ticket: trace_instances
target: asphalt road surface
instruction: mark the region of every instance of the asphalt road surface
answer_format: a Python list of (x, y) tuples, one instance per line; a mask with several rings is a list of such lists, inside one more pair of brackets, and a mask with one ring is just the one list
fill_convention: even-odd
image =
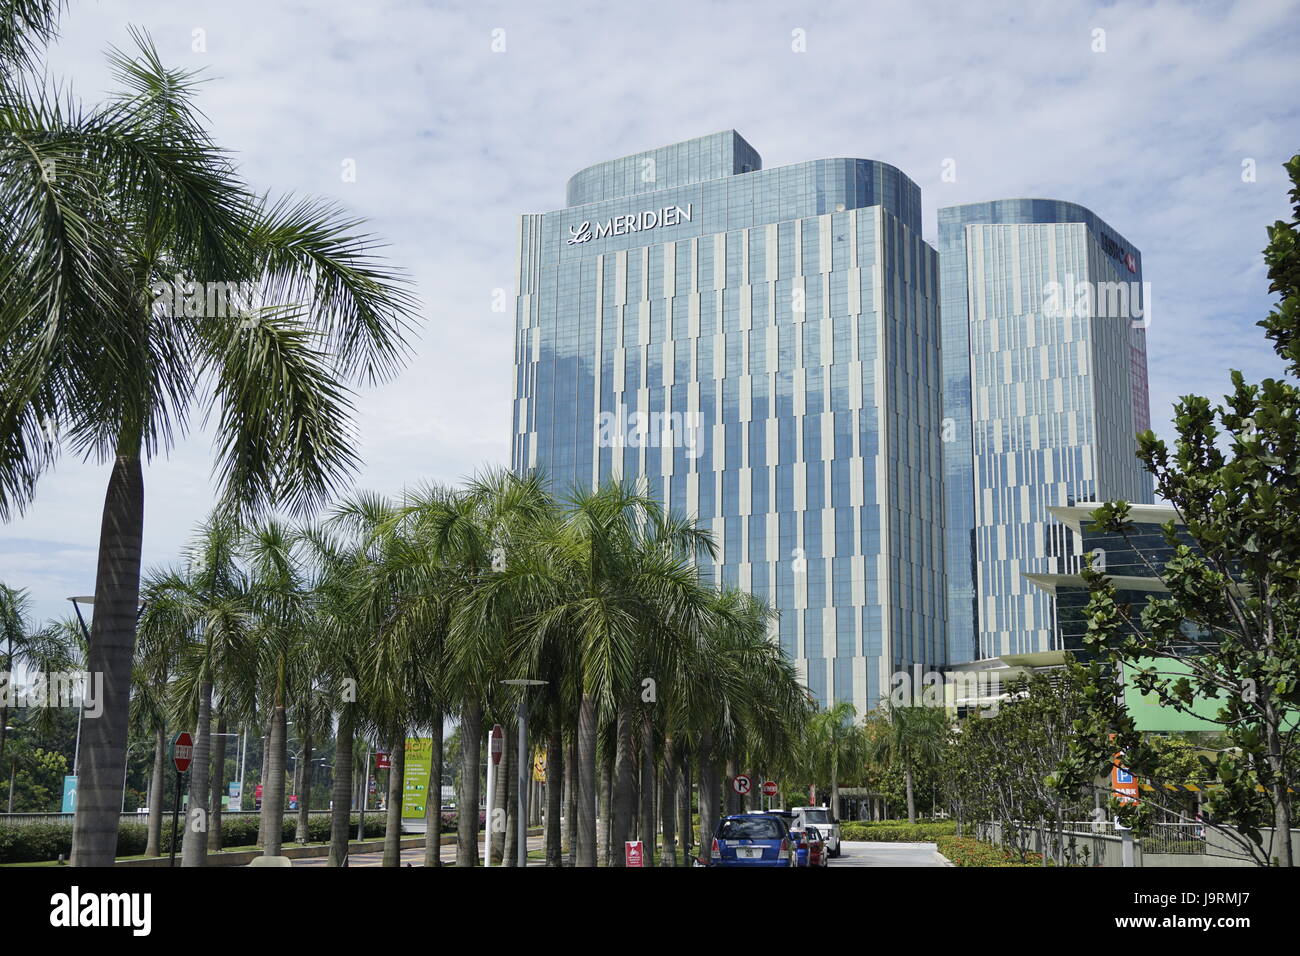
[(842, 867), (938, 867), (946, 865), (937, 855), (937, 845), (932, 843), (850, 842), (844, 841), (841, 845), (841, 856), (829, 860), (829, 869), (833, 870)]
[[(829, 870), (844, 867), (940, 867), (946, 864), (938, 857), (936, 843), (851, 842), (846, 841), (842, 843), (841, 856), (830, 861)], [(381, 867), (383, 852), (355, 854), (350, 861), (350, 867)], [(423, 846), (402, 850), (402, 866), (423, 867), (424, 851)], [(456, 848), (454, 843), (442, 846), (441, 858), (447, 864), (455, 861)], [(294, 866), (325, 866), (325, 858), (294, 860)], [(543, 845), (541, 836), (529, 837), (529, 850), (540, 850)], [(541, 860), (529, 860), (529, 866), (542, 866)]]

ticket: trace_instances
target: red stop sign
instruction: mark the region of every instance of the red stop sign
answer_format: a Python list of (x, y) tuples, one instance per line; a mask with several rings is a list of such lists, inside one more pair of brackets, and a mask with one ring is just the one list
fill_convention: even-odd
[(180, 732), (172, 744), (172, 759), (177, 773), (184, 773), (189, 769), (193, 758), (193, 743), (191, 735), (187, 732)]
[(776, 782), (772, 781), (765, 781), (762, 785), (762, 792), (765, 796), (772, 797), (776, 796), (778, 792), (778, 786)]
[(493, 726), (490, 737), (490, 754), (493, 765), (499, 765), (502, 756), (503, 744), (503, 728), (498, 724)]

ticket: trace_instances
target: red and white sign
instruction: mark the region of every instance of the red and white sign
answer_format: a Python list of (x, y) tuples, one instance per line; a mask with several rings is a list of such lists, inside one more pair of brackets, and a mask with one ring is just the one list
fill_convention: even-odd
[(377, 770), (391, 769), (391, 754), (386, 752), (375, 752), (375, 758), (376, 762), (375, 765)]
[(625, 841), (625, 865), (628, 867), (633, 867), (644, 868), (644, 854), (642, 841)]
[(493, 726), (490, 736), (490, 750), (491, 760), (493, 765), (499, 765), (501, 760), (503, 749), (503, 728), (498, 724)]
[(193, 758), (193, 743), (191, 735), (187, 732), (180, 732), (174, 740), (172, 750), (172, 759), (177, 773), (184, 773), (189, 769)]
[(747, 775), (741, 774), (733, 778), (731, 783), (733, 791), (742, 796), (748, 794), (752, 788), (752, 781)]
[(777, 795), (778, 791), (778, 786), (776, 782), (772, 781), (765, 781), (762, 785), (761, 789), (763, 794), (768, 797), (773, 797)]
[(263, 796), (263, 785), (259, 783), (256, 785), (255, 792), (255, 799), (261, 800)]

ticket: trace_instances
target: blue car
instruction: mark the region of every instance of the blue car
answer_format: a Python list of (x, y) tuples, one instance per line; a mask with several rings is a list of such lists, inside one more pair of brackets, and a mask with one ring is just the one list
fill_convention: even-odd
[(744, 814), (725, 817), (719, 822), (711, 845), (709, 865), (717, 867), (795, 867), (795, 852), (786, 823), (778, 817), (764, 814)]

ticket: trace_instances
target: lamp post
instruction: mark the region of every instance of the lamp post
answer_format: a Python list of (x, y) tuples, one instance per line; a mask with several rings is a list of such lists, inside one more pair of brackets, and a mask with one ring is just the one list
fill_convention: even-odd
[(545, 685), (547, 681), (531, 679), (511, 679), (500, 681), (504, 684), (521, 688), (518, 710), (518, 788), (516, 813), (517, 817), (517, 866), (523, 867), (527, 866), (527, 847), (528, 777), (531, 761), (527, 759), (527, 706), (528, 688)]
[[(94, 596), (71, 596), (66, 599), (73, 604), (88, 650), (90, 643), (90, 632), (80, 609), (80, 602), (89, 605), (93, 605), (95, 601)], [(78, 778), (79, 770), (79, 753), (83, 707), (79, 712), (76, 737), (74, 748), (74, 755), (73, 776)]]

